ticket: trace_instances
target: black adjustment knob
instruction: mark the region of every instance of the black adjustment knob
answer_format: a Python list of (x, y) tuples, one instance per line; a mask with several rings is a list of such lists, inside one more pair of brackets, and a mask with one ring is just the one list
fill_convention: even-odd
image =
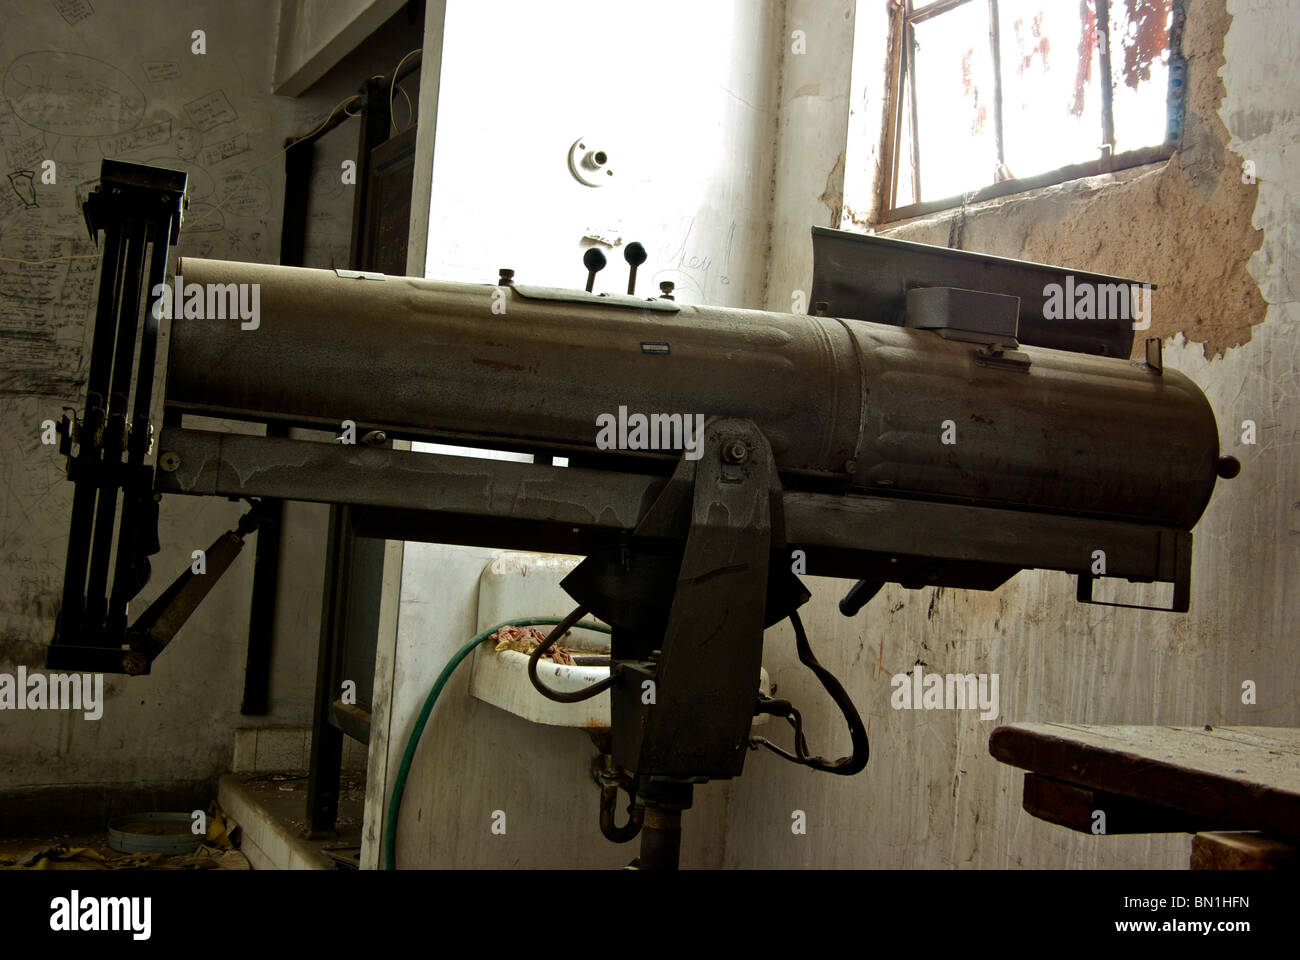
[(632, 242), (625, 247), (624, 258), (630, 267), (627, 294), (634, 295), (638, 267), (647, 260), (647, 254), (643, 245), (638, 242)]
[(607, 263), (606, 257), (597, 247), (590, 248), (584, 253), (583, 262), (588, 271), (586, 287), (586, 292), (592, 292), (596, 273), (603, 269)]

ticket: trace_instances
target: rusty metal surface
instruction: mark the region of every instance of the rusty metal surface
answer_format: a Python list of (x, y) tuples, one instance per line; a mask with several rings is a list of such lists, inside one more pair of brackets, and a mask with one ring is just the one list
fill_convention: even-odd
[(632, 528), (667, 481), (659, 478), (397, 450), (387, 447), (373, 447), (166, 427), (159, 437), (160, 454), (175, 454), (179, 465), (171, 472), (158, 472), (156, 483), (159, 491), (235, 497), (265, 496), (270, 498), (416, 510), (615, 530)]
[[(947, 342), (933, 333), (857, 321), (683, 305), (675, 316), (615, 305), (529, 300), (506, 288), (393, 277), (379, 282), (302, 269), (184, 258), (185, 282), (261, 282), (260, 328), (243, 332), (235, 322), (176, 319), (171, 336), (167, 398), (171, 409), (336, 426), (346, 418), (395, 433), (468, 434), (512, 448), (525, 444), (595, 451), (596, 416), (619, 411), (738, 416), (754, 421), (768, 438), (786, 489), (848, 484), (879, 492), (1167, 523), (1190, 529), (1203, 510), (1214, 484), (1218, 448), (1215, 418), (1199, 388), (1174, 370), (1160, 376), (1139, 363), (1030, 348), (1028, 373), (980, 367), (969, 344)], [(957, 443), (940, 443), (943, 422), (955, 424)], [(493, 293), (507, 296), (507, 314), (492, 314)], [(667, 344), (669, 353), (643, 353), (644, 343)]]
[[(1214, 413), (1198, 387), (1187, 376), (1168, 368), (1161, 376), (1142, 364), (1021, 346), (1031, 363), (1026, 373), (980, 366), (970, 345), (947, 341), (929, 332), (845, 321), (857, 344), (869, 396), (863, 418), (855, 486), (883, 493), (907, 493), (1046, 510), (1054, 509), (1175, 524), (1190, 530), (1205, 508), (1215, 483), (1219, 447)], [(955, 443), (941, 443), (942, 424), (951, 420)]]
[[(684, 482), (669, 488), (663, 496), (684, 499), (688, 517), (681, 566), (670, 592), (672, 600), (665, 630), (660, 634), (661, 649), (642, 674), (633, 666), (621, 672), (610, 693), (614, 759), (620, 766), (641, 776), (730, 778), (742, 772), (754, 710), (754, 685), (761, 669), (765, 602), (773, 527), (773, 504), (780, 504), (775, 465), (762, 435), (751, 422), (720, 418), (707, 424), (702, 458), (696, 461), (683, 460), (677, 470)], [(624, 655), (619, 626), (615, 625), (610, 655), (617, 664)], [(644, 696), (648, 680), (654, 696)], [(648, 810), (646, 829), (654, 825)]]
[[(179, 267), (187, 283), (260, 283), (261, 325), (251, 332), (221, 321), (175, 319), (171, 335), (167, 390), (168, 404), (247, 418), (264, 414), (281, 419), (337, 425), (343, 420), (435, 435), (441, 431), (478, 435), (516, 446), (522, 441), (595, 449), (597, 415), (630, 412), (745, 416), (761, 424), (782, 469), (838, 472), (856, 447), (861, 385), (849, 336), (834, 322), (744, 310), (721, 311), (682, 304), (673, 315), (629, 306), (528, 299), (509, 288), (394, 277), (382, 282), (341, 278), (329, 271), (184, 258)], [(507, 296), (504, 316), (492, 313), (495, 293)]]
[[(176, 454), (178, 469), (156, 475), (159, 492), (347, 503), (357, 507), (358, 530), (366, 535), (588, 555), (616, 546), (638, 527), (669, 482), (666, 478), (268, 437), (166, 427), (159, 437), (159, 450)], [(780, 497), (785, 541), (790, 549), (805, 548), (809, 574), (909, 582), (910, 558), (924, 558), (924, 569), (937, 573), (929, 583), (990, 589), (1023, 567), (1083, 573), (1091, 569), (1093, 550), (1106, 551), (1108, 575), (1173, 581), (1191, 550), (1191, 535), (1174, 528), (957, 504), (855, 494), (843, 495), (787, 491)], [(668, 537), (673, 531), (645, 528), (648, 535)]]
[(1065, 321), (1044, 318), (1044, 287), (1073, 275), (1076, 284), (1134, 284), (1138, 281), (962, 250), (814, 226), (812, 233), (814, 260), (812, 302), (825, 301), (829, 315), (901, 326), (905, 321), (907, 290), (919, 287), (954, 287), (1019, 297), (1019, 339), (1028, 345), (1127, 359), (1134, 343), (1131, 318)]

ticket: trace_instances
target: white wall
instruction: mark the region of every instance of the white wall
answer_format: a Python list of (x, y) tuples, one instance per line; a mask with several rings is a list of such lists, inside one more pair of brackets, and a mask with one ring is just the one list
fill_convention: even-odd
[[(517, 282), (579, 287), (586, 281), (581, 259), (588, 234), (644, 243), (650, 258), (640, 271), (638, 291), (649, 296), (663, 279), (675, 281), (682, 301), (753, 307), (762, 302), (775, 126), (773, 73), (782, 24), (770, 5), (736, 2), (635, 5), (449, 3), (443, 30), (426, 276), (494, 283), (499, 267), (513, 267)], [(594, 750), (582, 731), (542, 729), (469, 698), (467, 666), (443, 693), (408, 784), (398, 835), (401, 866), (616, 866), (628, 862), (636, 850), (608, 843), (597, 831), (597, 789), (586, 768)], [(395, 691), (388, 724), (385, 797), (416, 712), (447, 658), (473, 634), (477, 579), (489, 552), (407, 543), (395, 650), (381, 653)], [(716, 784), (697, 790), (697, 807), (686, 816), (683, 862), (700, 865), (722, 863), (721, 798), (727, 786)], [(611, 185), (595, 189), (576, 182), (567, 170), (568, 147), (579, 137), (598, 138), (610, 155)], [(627, 268), (616, 246), (595, 289), (623, 292)], [(367, 808), (367, 863), (376, 863), (382, 818), (373, 801)], [(510, 833), (507, 843), (487, 843), (490, 811), (506, 807)], [(372, 740), (371, 778), (383, 768)]]

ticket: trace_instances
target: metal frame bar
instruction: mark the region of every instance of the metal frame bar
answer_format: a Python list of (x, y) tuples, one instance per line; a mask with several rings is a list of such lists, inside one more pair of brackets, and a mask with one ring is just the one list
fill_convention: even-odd
[[(176, 471), (158, 474), (157, 487), (163, 493), (281, 499), (346, 504), (355, 510), (358, 534), (381, 537), (397, 531), (407, 540), (519, 548), (521, 543), (563, 553), (590, 554), (628, 538), (669, 481), (665, 477), (472, 458), (165, 427), (160, 446), (180, 458)], [(995, 566), (1010, 573), (1031, 567), (1089, 574), (1094, 549), (1106, 551), (1108, 577), (1176, 583), (1190, 568), (1191, 534), (1175, 528), (1105, 519), (893, 497), (785, 491), (782, 498), (785, 542), (806, 550), (808, 574), (856, 578), (917, 556), (919, 543), (939, 563)]]
[(972, 0), (941, 0), (919, 11), (913, 12), (913, 5), (912, 0), (908, 0), (908, 20), (910, 24), (920, 23), (970, 2)]
[(902, 78), (905, 67), (903, 54), (904, 22), (910, 0), (899, 3), (891, 12), (891, 22), (889, 47), (887, 115), (882, 122), (882, 133), (885, 144), (880, 204), (880, 215), (896, 206), (899, 152), (897, 147), (901, 134), (902, 105), (904, 86)]
[(988, 0), (990, 46), (993, 70), (994, 126), (995, 149), (997, 162), (994, 178), (996, 183), (1005, 163), (1003, 128), (1003, 97), (1000, 46), (1000, 26), (998, 0)]
[[(246, 716), (262, 716), (269, 712), (270, 675), (274, 641), (274, 612), (277, 605), (280, 537), (283, 520), (283, 505), (275, 500), (263, 503), (265, 515), (257, 533), (245, 661), (244, 681), (240, 712)], [(315, 141), (328, 130), (323, 130), (317, 135), (287, 140), (285, 156), (285, 191), (279, 261), (282, 265), (303, 266), (312, 164), (315, 152)], [(267, 424), (267, 436), (288, 437), (287, 427), (282, 424)], [(344, 115), (340, 123), (350, 115)]]
[[(337, 814), (344, 730), (333, 717), (332, 705), (340, 688), (342, 655), (355, 600), (353, 588), (353, 563), (382, 562), (383, 543), (357, 543), (350, 508), (345, 502), (331, 505), (315, 700), (306, 809), (312, 834), (333, 830)], [(386, 81), (369, 79), (362, 88), (361, 129), (357, 143), (356, 179), (349, 260), (353, 270), (370, 270), (366, 248), (366, 224), (374, 199), (370, 194), (370, 173), (372, 152), (388, 139), (392, 124)], [(362, 603), (378, 605), (379, 596), (362, 596)]]
[(1108, 0), (1094, 0), (1094, 10), (1100, 33), (1105, 41), (1098, 46), (1101, 98), (1102, 142), (1101, 149), (1101, 158), (1104, 164), (1113, 155), (1115, 144), (1113, 113), (1113, 96), (1110, 51), (1111, 42)]
[(989, 185), (970, 194), (952, 196), (931, 201), (924, 201), (892, 209), (884, 213), (879, 223), (894, 223), (935, 212), (956, 208), (1074, 180), (1133, 168), (1167, 160), (1176, 152), (1179, 144), (1168, 142), (1152, 147), (1146, 147), (1112, 156), (1108, 164), (1096, 159), (1066, 166), (1034, 176), (1007, 180)]
[[(122, 282), (122, 260), (125, 243), (120, 229), (108, 229), (101, 265), (95, 326), (82, 431), (86, 438), (94, 437), (102, 425), (106, 410), (105, 403), (111, 369), (113, 338), (117, 322), (117, 303)], [(65, 636), (80, 636), (86, 621), (87, 589), (86, 579), (90, 556), (95, 508), (99, 490), (88, 475), (75, 480), (68, 549), (58, 633)], [(70, 472), (73, 462), (89, 471), (101, 458), (97, 444), (86, 442), (81, 444), (75, 460), (69, 463)]]
[[(153, 294), (164, 282), (169, 255), (169, 240), (173, 227), (173, 217), (164, 214), (160, 219), (146, 223), (143, 240), (149, 251), (149, 265), (146, 283), (146, 304), (140, 339), (139, 358), (131, 420), (131, 432), (127, 448), (127, 470), (136, 472), (142, 468), (151, 443), (151, 405), (158, 336), (158, 319), (155, 315), (155, 307), (159, 298)], [(109, 622), (125, 625), (128, 603), (138, 590), (136, 578), (140, 572), (131, 569), (133, 559), (128, 551), (118, 550), (116, 560), (111, 598), (108, 610)], [(156, 507), (139, 499), (148, 493), (139, 489), (133, 494), (123, 494), (121, 529), (128, 532), (143, 523), (156, 523)]]
[(910, 161), (912, 176), (912, 196), (914, 202), (920, 200), (920, 146), (916, 70), (916, 61), (917, 45), (914, 24), (908, 24), (905, 29), (907, 35), (903, 46), (905, 59), (905, 71), (910, 109), (910, 125), (911, 139)]
[[(127, 221), (125, 229), (126, 246), (112, 372), (108, 395), (105, 399), (106, 415), (102, 440), (104, 466), (120, 463), (126, 426), (127, 402), (132, 377), (144, 266), (145, 221)], [(107, 591), (115, 528), (118, 517), (118, 488), (106, 485), (100, 488), (95, 517), (94, 538), (90, 554), (89, 583), (85, 614), (86, 620), (93, 624), (100, 624), (106, 619), (108, 607)]]

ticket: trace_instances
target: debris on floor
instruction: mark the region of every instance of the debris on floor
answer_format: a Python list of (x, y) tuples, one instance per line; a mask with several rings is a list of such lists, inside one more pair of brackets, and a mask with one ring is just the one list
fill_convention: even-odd
[(250, 870), (249, 860), (235, 847), (233, 835), (237, 833), (237, 826), (229, 822), (214, 801), (207, 813), (207, 833), (200, 845), (191, 853), (171, 855), (155, 853), (121, 853), (111, 848), (107, 834), (93, 838), (77, 837), (73, 844), (43, 841), (17, 856), (0, 856), (0, 870), (109, 870), (132, 869), (205, 870)]

